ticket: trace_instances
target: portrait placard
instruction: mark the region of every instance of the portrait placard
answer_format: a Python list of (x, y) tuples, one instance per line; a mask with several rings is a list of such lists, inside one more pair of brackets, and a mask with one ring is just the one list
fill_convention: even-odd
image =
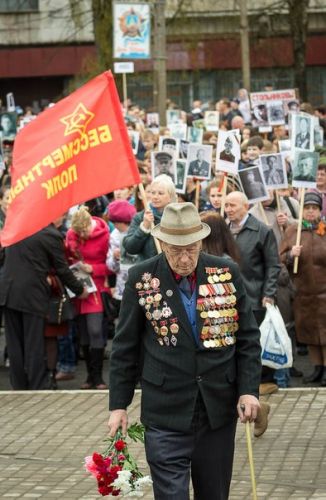
[(170, 177), (175, 184), (176, 174), (176, 164), (174, 154), (170, 152), (153, 151), (151, 154), (151, 169), (152, 179), (154, 179), (161, 174), (165, 174)]
[(314, 151), (314, 123), (313, 116), (306, 113), (291, 113), (291, 141), (292, 151), (296, 148), (300, 149), (304, 151)]
[(268, 189), (282, 189), (288, 187), (287, 173), (286, 169), (286, 165), (284, 157), (282, 153), (277, 153), (273, 154), (260, 155), (259, 157), (265, 182)]
[(170, 124), (172, 124), (182, 122), (181, 117), (181, 111), (177, 109), (169, 109), (167, 110), (166, 111), (166, 121), (168, 128)]
[(209, 180), (211, 177), (212, 151), (213, 149), (211, 145), (207, 145), (189, 144), (188, 148), (187, 165), (187, 176), (192, 177)]
[(128, 134), (130, 139), (131, 144), (133, 153), (136, 154), (137, 154), (138, 150), (140, 137), (140, 133), (138, 131), (128, 130)]
[(158, 150), (170, 153), (176, 158), (178, 158), (179, 154), (179, 139), (177, 139), (173, 137), (160, 136), (159, 139)]
[(212, 131), (215, 132), (219, 130), (219, 112), (217, 111), (205, 111), (204, 120), (205, 129), (208, 131)]
[(181, 159), (187, 159), (188, 154), (188, 150), (189, 142), (185, 140), (180, 140), (179, 143), (179, 155)]
[(292, 187), (316, 188), (316, 181), (318, 165), (319, 157), (319, 153), (315, 152), (304, 151), (296, 149), (295, 151), (293, 164), (292, 169)]
[(255, 203), (269, 199), (269, 197), (260, 164), (256, 166), (249, 167), (238, 172), (239, 177), (243, 190), (247, 197), (250, 203)]
[(17, 133), (17, 117), (16, 113), (12, 112), (5, 112), (1, 114), (0, 115), (0, 131), (2, 140), (14, 140)]
[(236, 174), (238, 170), (238, 165), (240, 157), (240, 145), (239, 134), (232, 131), (228, 131), (220, 130), (218, 136), (217, 148), (216, 153), (216, 170)]
[(182, 122), (177, 122), (179, 123), (172, 123), (168, 125), (172, 138), (173, 137), (180, 140), (186, 140), (187, 134), (187, 124)]
[(281, 90), (250, 93), (250, 98), (252, 117), (252, 125), (255, 127), (262, 127), (280, 125), (286, 123), (288, 114), (290, 109), (290, 103), (296, 102), (296, 93), (294, 89), (289, 89), (285, 90)]
[(158, 133), (159, 131), (159, 127), (160, 123), (159, 118), (159, 113), (147, 113), (146, 118), (146, 122), (147, 128), (151, 129), (154, 133)]
[(187, 138), (190, 143), (193, 143), (202, 144), (203, 133), (203, 129), (202, 128), (192, 127), (188, 127), (187, 134)]
[(176, 162), (176, 179), (175, 188), (177, 193), (184, 194), (186, 190), (187, 167), (187, 163), (186, 160), (177, 159)]

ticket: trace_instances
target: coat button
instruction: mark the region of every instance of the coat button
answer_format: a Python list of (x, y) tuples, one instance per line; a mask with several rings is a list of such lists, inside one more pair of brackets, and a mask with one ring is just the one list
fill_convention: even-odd
[(202, 377), (200, 376), (196, 376), (196, 380), (197, 382), (201, 382), (202, 381)]

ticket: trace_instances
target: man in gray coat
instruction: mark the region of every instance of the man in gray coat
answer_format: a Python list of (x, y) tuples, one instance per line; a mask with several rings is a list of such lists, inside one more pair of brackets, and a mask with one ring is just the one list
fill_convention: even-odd
[[(240, 267), (245, 286), (258, 326), (262, 323), (265, 315), (265, 308), (267, 303), (274, 304), (277, 288), (277, 280), (281, 269), (279, 259), (277, 243), (273, 230), (261, 222), (248, 212), (249, 208), (249, 203), (247, 198), (244, 193), (236, 191), (229, 194), (226, 198), (225, 209), (230, 225), (230, 229), (235, 238), (241, 254), (241, 262)], [(265, 375), (263, 375), (262, 382), (273, 382), (273, 373), (264, 369)]]

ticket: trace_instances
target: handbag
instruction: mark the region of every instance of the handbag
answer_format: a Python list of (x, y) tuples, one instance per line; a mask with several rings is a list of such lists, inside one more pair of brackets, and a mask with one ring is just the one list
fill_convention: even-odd
[(292, 345), (285, 326), (283, 319), (277, 306), (267, 304), (265, 317), (260, 326), (261, 337), (260, 338), (262, 353), (261, 352), (262, 365), (265, 366), (276, 369), (292, 367), (293, 362), (292, 349)]
[(103, 312), (107, 319), (112, 322), (113, 321), (118, 317), (119, 313), (119, 308), (116, 306), (115, 301), (111, 295), (107, 292), (102, 290), (101, 294), (101, 298), (103, 306)]
[(76, 314), (74, 306), (63, 286), (60, 279), (55, 275), (55, 280), (58, 286), (58, 293), (51, 295), (49, 304), (48, 313), (46, 319), (48, 324), (53, 325), (59, 325), (70, 320), (74, 319)]

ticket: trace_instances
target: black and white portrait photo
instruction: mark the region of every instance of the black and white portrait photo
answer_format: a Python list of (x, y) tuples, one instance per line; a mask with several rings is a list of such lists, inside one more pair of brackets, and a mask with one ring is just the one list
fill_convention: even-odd
[(188, 150), (189, 142), (185, 140), (180, 140), (179, 145), (179, 157), (182, 159), (187, 159), (188, 154)]
[(252, 111), (253, 117), (252, 122), (254, 126), (266, 126), (268, 125), (268, 121), (267, 110), (266, 104), (259, 104), (254, 106), (253, 105)]
[(265, 200), (269, 198), (267, 190), (261, 170), (260, 166), (254, 166), (241, 170), (238, 172), (243, 189), (243, 190), (247, 197), (250, 202), (253, 203)]
[(152, 180), (159, 175), (164, 174), (168, 175), (175, 183), (176, 172), (175, 171), (175, 162), (174, 155), (170, 153), (166, 152), (151, 152), (152, 176)]
[(280, 189), (284, 188), (288, 186), (286, 168), (284, 157), (280, 152), (275, 154), (261, 155), (260, 160), (262, 167), (264, 178), (267, 188), (274, 189)]
[(294, 140), (294, 147), (300, 149), (309, 151), (313, 151), (314, 147), (313, 126), (313, 117), (309, 115), (300, 113), (301, 114), (292, 115), (291, 126), (292, 124), (292, 136)]
[(188, 166), (188, 176), (200, 178), (205, 179), (210, 179), (212, 158), (212, 146), (208, 145), (203, 145), (189, 144), (188, 151), (188, 156), (187, 160)]
[(160, 136), (159, 139), (159, 151), (167, 152), (172, 154), (175, 158), (178, 158), (179, 154), (179, 140), (173, 137)]
[(206, 111), (204, 116), (204, 120), (205, 128), (207, 131), (211, 131), (215, 132), (219, 130), (219, 112), (217, 111)]
[(186, 179), (187, 169), (186, 171), (187, 164), (186, 160), (183, 160), (179, 159), (177, 160), (176, 161), (176, 179), (175, 188), (177, 193), (184, 194), (186, 189)]
[(138, 150), (140, 137), (140, 133), (138, 131), (128, 130), (128, 134), (130, 139), (132, 150), (134, 154), (137, 154)]
[(16, 113), (6, 112), (5, 112), (0, 115), (0, 130), (2, 139), (8, 139), (12, 140), (15, 138), (17, 131), (17, 118)]
[(319, 154), (315, 152), (309, 152), (295, 151), (294, 161), (293, 162), (292, 185), (295, 187), (308, 187), (312, 188), (316, 187), (317, 167), (318, 169)]
[(284, 124), (285, 122), (285, 118), (283, 105), (282, 101), (268, 101), (267, 104), (267, 117), (269, 125), (273, 126), (278, 125)]
[(229, 173), (236, 174), (238, 170), (238, 164), (240, 156), (240, 138), (237, 132), (230, 131), (226, 131), (220, 130), (218, 136), (217, 148), (216, 153), (216, 170), (223, 171)]
[(200, 144), (202, 143), (203, 133), (203, 129), (195, 127), (188, 127), (187, 138), (190, 143), (196, 143)]
[(147, 113), (146, 118), (146, 122), (147, 128), (149, 128), (156, 132), (157, 131), (159, 130), (159, 113)]

